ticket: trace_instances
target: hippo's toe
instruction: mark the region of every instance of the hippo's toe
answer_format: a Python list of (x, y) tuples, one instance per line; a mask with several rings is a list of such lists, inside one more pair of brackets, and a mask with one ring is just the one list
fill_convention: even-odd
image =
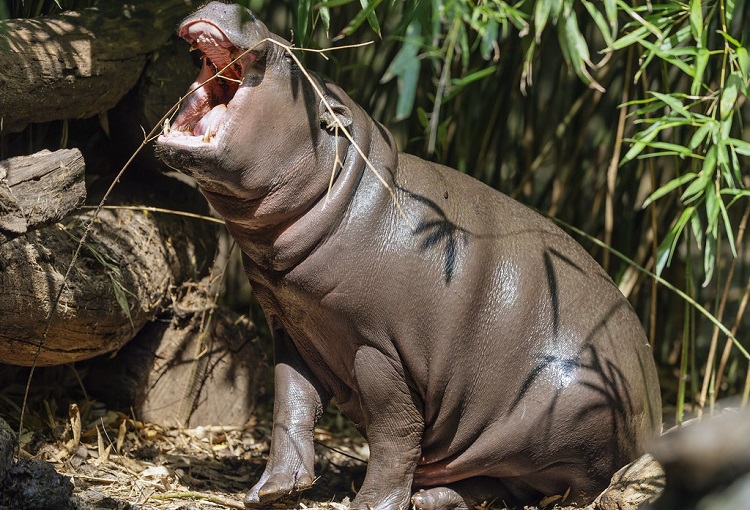
[(448, 487), (438, 487), (425, 490), (420, 490), (412, 496), (412, 504), (415, 510), (452, 510), (454, 509), (467, 510), (468, 506), (464, 499), (459, 493)]

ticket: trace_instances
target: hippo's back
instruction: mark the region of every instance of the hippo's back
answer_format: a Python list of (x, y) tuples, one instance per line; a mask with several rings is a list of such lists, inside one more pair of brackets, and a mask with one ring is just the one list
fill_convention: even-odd
[(553, 494), (569, 485), (590, 494), (605, 487), (614, 471), (640, 454), (659, 429), (661, 418), (659, 386), (652, 354), (638, 317), (606, 273), (578, 243), (547, 219), (510, 198), (457, 171), (401, 154), (398, 181), (406, 214), (414, 221), (415, 246), (430, 252), (443, 274), (431, 292), (438, 292), (443, 319), (436, 319), (430, 369), (421, 387), (424, 394), (426, 427), (423, 444), (424, 464), (417, 470), (416, 485), (432, 486), (474, 476), (523, 477), (531, 492)]

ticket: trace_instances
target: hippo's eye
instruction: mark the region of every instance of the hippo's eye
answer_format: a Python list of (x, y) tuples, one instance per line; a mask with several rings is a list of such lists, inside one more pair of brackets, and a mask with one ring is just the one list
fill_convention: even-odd
[(284, 52), (284, 63), (286, 67), (291, 71), (289, 72), (295, 73), (299, 72), (299, 68), (296, 62), (288, 52)]

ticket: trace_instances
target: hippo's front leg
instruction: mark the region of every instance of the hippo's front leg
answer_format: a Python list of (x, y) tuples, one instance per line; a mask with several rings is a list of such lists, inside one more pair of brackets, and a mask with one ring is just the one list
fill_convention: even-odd
[(269, 458), (264, 472), (260, 479), (245, 497), (244, 504), (248, 509), (262, 506), (294, 491), (306, 488), (312, 485), (314, 477), (314, 450), (313, 439), (314, 425), (321, 415), (329, 399), (302, 360), (295, 346), (284, 330), (274, 330), (275, 384), (275, 393), (273, 425)]
[(415, 396), (407, 384), (403, 365), (375, 348), (364, 346), (357, 351), (355, 359), (355, 374), (360, 394), (360, 403), (365, 416), (367, 436), (370, 448), (370, 458), (364, 482), (352, 504), (352, 508), (374, 510), (404, 510), (409, 507), (413, 478), (421, 453), (421, 443), (424, 426), (424, 420)]

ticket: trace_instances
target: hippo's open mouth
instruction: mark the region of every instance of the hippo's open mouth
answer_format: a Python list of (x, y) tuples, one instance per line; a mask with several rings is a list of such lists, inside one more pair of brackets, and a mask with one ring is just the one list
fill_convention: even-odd
[(160, 142), (170, 142), (183, 145), (198, 146), (212, 143), (221, 132), (230, 114), (232, 100), (242, 85), (247, 71), (258, 59), (255, 53), (241, 49), (234, 45), (220, 28), (208, 21), (200, 20), (182, 26), (178, 34), (191, 45), (191, 50), (201, 50), (203, 62), (200, 73), (190, 88), (191, 93), (187, 96), (178, 114), (172, 123), (165, 122)]

